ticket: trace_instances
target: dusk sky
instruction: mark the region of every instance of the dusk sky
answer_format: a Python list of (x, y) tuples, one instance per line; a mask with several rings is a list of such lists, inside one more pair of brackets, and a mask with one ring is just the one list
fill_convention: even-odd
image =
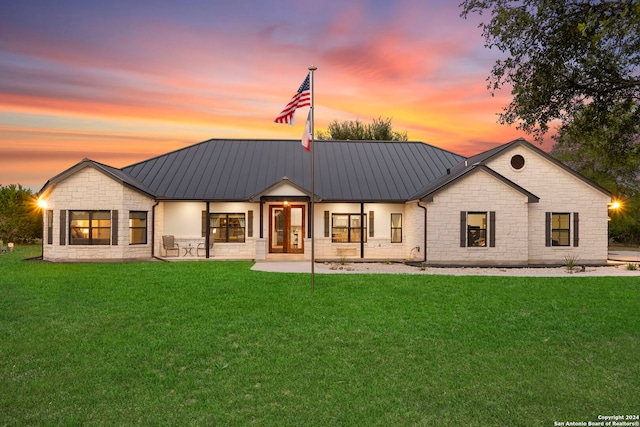
[(485, 49), (478, 18), (462, 20), (457, 0), (292, 1), (204, 0), (30, 0), (18, 1), (0, 0), (0, 185), (21, 184), (38, 192), (47, 180), (87, 157), (117, 168), (212, 138), (300, 139), (308, 108), (298, 110), (294, 127), (272, 122), (306, 77), (308, 66), (315, 65), (315, 130), (324, 130), (332, 119), (369, 121), (380, 116), (392, 118), (394, 129), (407, 132), (410, 140), (421, 141), (465, 155), (472, 155), (525, 135), (517, 129), (497, 124), (497, 115), (511, 98), (507, 89), (492, 97), (485, 81), (499, 52)]

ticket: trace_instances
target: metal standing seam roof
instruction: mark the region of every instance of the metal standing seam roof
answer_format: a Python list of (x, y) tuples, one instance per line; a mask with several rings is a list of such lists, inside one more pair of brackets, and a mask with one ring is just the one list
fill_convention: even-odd
[[(122, 168), (122, 171), (153, 192), (157, 198), (176, 200), (211, 200), (244, 201), (279, 182), (285, 177), (293, 183), (311, 193), (310, 153), (305, 151), (298, 140), (250, 140), (212, 139)], [(324, 201), (405, 201), (441, 176), (446, 175), (446, 171), (464, 160), (463, 156), (420, 142), (372, 141), (315, 141), (315, 194)]]

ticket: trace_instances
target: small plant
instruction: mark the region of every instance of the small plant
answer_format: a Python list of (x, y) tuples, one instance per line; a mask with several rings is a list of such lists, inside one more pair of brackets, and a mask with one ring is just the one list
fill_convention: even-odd
[(391, 260), (389, 259), (388, 258), (385, 262), (385, 264), (390, 265), (391, 264)]
[(341, 257), (340, 260), (340, 264), (342, 265), (346, 265), (347, 263), (347, 258), (345, 257)]
[(630, 262), (628, 264), (627, 262), (626, 268), (627, 270), (636, 271), (638, 269), (638, 265), (634, 263)]
[(420, 268), (421, 271), (425, 271), (427, 268), (427, 264), (426, 262), (422, 262)]
[(566, 268), (567, 268), (569, 272), (573, 272), (577, 264), (579, 257), (575, 255), (574, 255), (569, 254), (564, 257), (564, 264)]

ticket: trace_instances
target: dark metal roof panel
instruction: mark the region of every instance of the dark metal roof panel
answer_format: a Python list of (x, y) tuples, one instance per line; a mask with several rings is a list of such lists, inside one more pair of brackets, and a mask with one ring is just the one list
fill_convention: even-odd
[[(158, 197), (181, 200), (246, 200), (278, 182), (285, 176), (306, 190), (311, 190), (310, 157), (297, 140), (234, 140), (214, 139), (178, 150), (123, 168), (125, 172), (152, 190)], [(419, 142), (342, 141), (315, 141), (315, 189), (318, 196), (325, 200), (346, 200), (378, 201), (405, 200), (445, 173), (447, 169), (465, 159), (462, 156)]]

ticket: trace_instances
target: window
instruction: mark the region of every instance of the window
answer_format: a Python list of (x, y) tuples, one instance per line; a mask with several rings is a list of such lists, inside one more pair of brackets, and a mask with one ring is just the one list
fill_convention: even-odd
[(467, 247), (482, 247), (486, 246), (487, 228), (487, 212), (469, 212), (467, 215)]
[[(545, 246), (549, 247), (554, 246), (566, 247), (570, 246), (579, 247), (579, 212), (569, 213), (561, 213), (545, 212)], [(573, 224), (573, 230), (571, 230), (571, 224)], [(571, 215), (573, 215), (573, 220), (571, 220)], [(573, 232), (573, 240), (571, 235)]]
[(365, 243), (367, 238), (366, 227), (366, 214), (332, 214), (332, 242), (341, 243), (347, 243), (351, 242), (356, 243), (360, 243), (362, 238)]
[(147, 211), (130, 211), (129, 216), (129, 245), (140, 244), (147, 244)]
[(510, 161), (511, 165), (515, 170), (519, 170), (523, 168), (525, 164), (525, 160), (524, 157), (518, 154), (513, 156)]
[(496, 211), (484, 212), (472, 212), (460, 211), (460, 247), (490, 247), (492, 248), (496, 246)]
[(551, 238), (552, 246), (570, 246), (570, 213), (551, 213)]
[(46, 211), (47, 215), (47, 244), (52, 244), (53, 242), (53, 210), (48, 210)]
[(391, 243), (402, 243), (402, 214), (396, 213), (391, 213)]
[(245, 242), (245, 213), (212, 213), (210, 219), (211, 235), (213, 236), (214, 242)]
[(69, 245), (109, 245), (111, 232), (111, 211), (69, 211)]

